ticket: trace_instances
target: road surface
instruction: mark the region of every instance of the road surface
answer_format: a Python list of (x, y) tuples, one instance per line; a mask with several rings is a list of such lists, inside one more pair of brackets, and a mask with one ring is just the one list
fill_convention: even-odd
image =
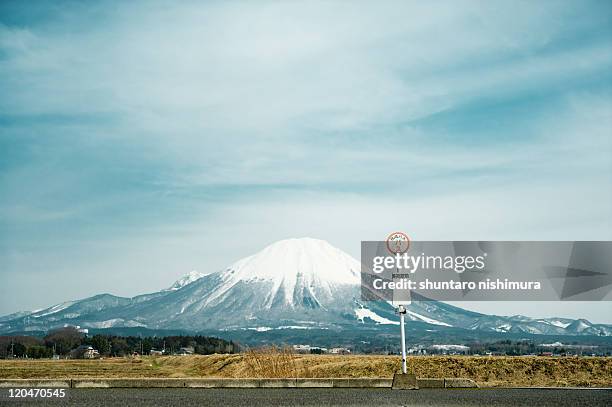
[(321, 406), (325, 405), (348, 406), (469, 406), (474, 405), (499, 406), (552, 406), (556, 407), (569, 406), (612, 406), (612, 390), (558, 389), (423, 389), (416, 391), (409, 390), (373, 389), (323, 389), (319, 388), (297, 389), (230, 389), (154, 388), (152, 389), (68, 389), (68, 398), (63, 400), (14, 400), (0, 399), (0, 405), (13, 406), (27, 405), (90, 406), (213, 406), (217, 407), (244, 406), (253, 407), (261, 405), (270, 406)]

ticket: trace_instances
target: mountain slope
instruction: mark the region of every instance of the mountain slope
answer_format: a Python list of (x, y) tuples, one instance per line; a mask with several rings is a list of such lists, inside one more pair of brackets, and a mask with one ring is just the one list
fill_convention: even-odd
[[(321, 240), (304, 238), (283, 240), (270, 245), (258, 253), (240, 260), (220, 271), (205, 275), (193, 271), (161, 292), (126, 298), (103, 294), (77, 301), (67, 302), (30, 313), (17, 313), (0, 319), (0, 333), (45, 330), (64, 325), (78, 325), (89, 328), (142, 327), (153, 329), (177, 329), (189, 331), (253, 330), (260, 331), (293, 329), (306, 331), (310, 329), (356, 329), (398, 325), (394, 308), (386, 302), (361, 302), (360, 297), (360, 264), (349, 255)], [(588, 321), (559, 318), (538, 319), (519, 316), (508, 317), (480, 314), (439, 302), (415, 298), (408, 308), (407, 318), (419, 327), (441, 329), (463, 329), (472, 331), (558, 335), (612, 335), (612, 326), (592, 324)]]
[(204, 273), (201, 273), (195, 270), (193, 270), (176, 281), (168, 288), (162, 291), (174, 291), (179, 289), (187, 285), (192, 283), (205, 275)]

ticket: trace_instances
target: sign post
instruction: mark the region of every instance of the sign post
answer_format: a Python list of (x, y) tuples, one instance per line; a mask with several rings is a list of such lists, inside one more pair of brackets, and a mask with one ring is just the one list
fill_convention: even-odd
[(400, 317), (400, 323), (401, 341), (402, 363), (402, 373), (405, 374), (407, 373), (406, 349), (405, 335), (404, 316), (407, 311), (404, 305), (400, 304), (398, 310)]
[[(399, 389), (417, 389), (418, 387), (415, 374), (408, 374), (407, 369), (406, 341), (405, 326), (405, 316), (407, 313), (406, 305), (410, 304), (410, 296), (400, 295), (397, 302), (394, 293), (393, 304), (397, 305), (397, 309), (400, 319), (401, 353), (402, 357), (402, 373), (399, 375), (394, 375), (393, 383), (392, 387)], [(399, 232), (393, 232), (386, 240), (387, 250), (394, 255), (399, 255), (404, 253), (410, 248), (410, 239), (405, 233)], [(397, 271), (399, 275), (399, 270), (395, 270)]]
[(402, 338), (402, 373), (406, 374), (408, 371), (406, 365), (406, 332), (404, 328), (404, 316), (406, 313), (406, 308), (401, 303), (397, 310), (400, 315), (400, 334)]

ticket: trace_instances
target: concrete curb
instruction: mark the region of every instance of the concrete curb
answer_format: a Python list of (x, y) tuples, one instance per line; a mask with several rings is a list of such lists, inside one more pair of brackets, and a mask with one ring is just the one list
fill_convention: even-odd
[(333, 387), (333, 379), (329, 378), (296, 378), (296, 387), (305, 388), (325, 388), (329, 387), (329, 388)]
[(393, 380), (384, 378), (339, 378), (337, 379), (333, 379), (333, 387), (356, 388), (391, 388)]
[(417, 384), (419, 388), (419, 389), (426, 388), (444, 388), (445, 379), (443, 378), (417, 378)]
[(248, 379), (225, 378), (195, 378), (193, 379), (183, 379), (184, 387), (193, 388), (256, 388), (260, 387), (260, 379), (254, 379), (246, 378)]
[(297, 387), (296, 379), (292, 379), (288, 378), (287, 379), (281, 378), (265, 378), (263, 379), (259, 379), (259, 386), (257, 387), (264, 388), (293, 388)]
[[(0, 379), (0, 388), (24, 388), (28, 387), (41, 388), (392, 388), (393, 379), (389, 378), (76, 378), (72, 379)], [(475, 388), (479, 386), (472, 379), (450, 378), (417, 378), (418, 388)]]
[(71, 387), (71, 379), (4, 379), (0, 381), (0, 388), (67, 388)]
[(71, 388), (180, 388), (185, 387), (185, 379), (163, 378), (148, 378), (144, 379), (134, 378), (110, 378), (106, 379), (71, 379)]

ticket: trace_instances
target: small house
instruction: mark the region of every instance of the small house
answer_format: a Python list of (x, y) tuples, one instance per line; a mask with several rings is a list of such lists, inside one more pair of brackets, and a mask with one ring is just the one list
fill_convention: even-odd
[(70, 357), (73, 359), (96, 359), (100, 357), (99, 351), (95, 349), (89, 345), (81, 345), (70, 352)]

